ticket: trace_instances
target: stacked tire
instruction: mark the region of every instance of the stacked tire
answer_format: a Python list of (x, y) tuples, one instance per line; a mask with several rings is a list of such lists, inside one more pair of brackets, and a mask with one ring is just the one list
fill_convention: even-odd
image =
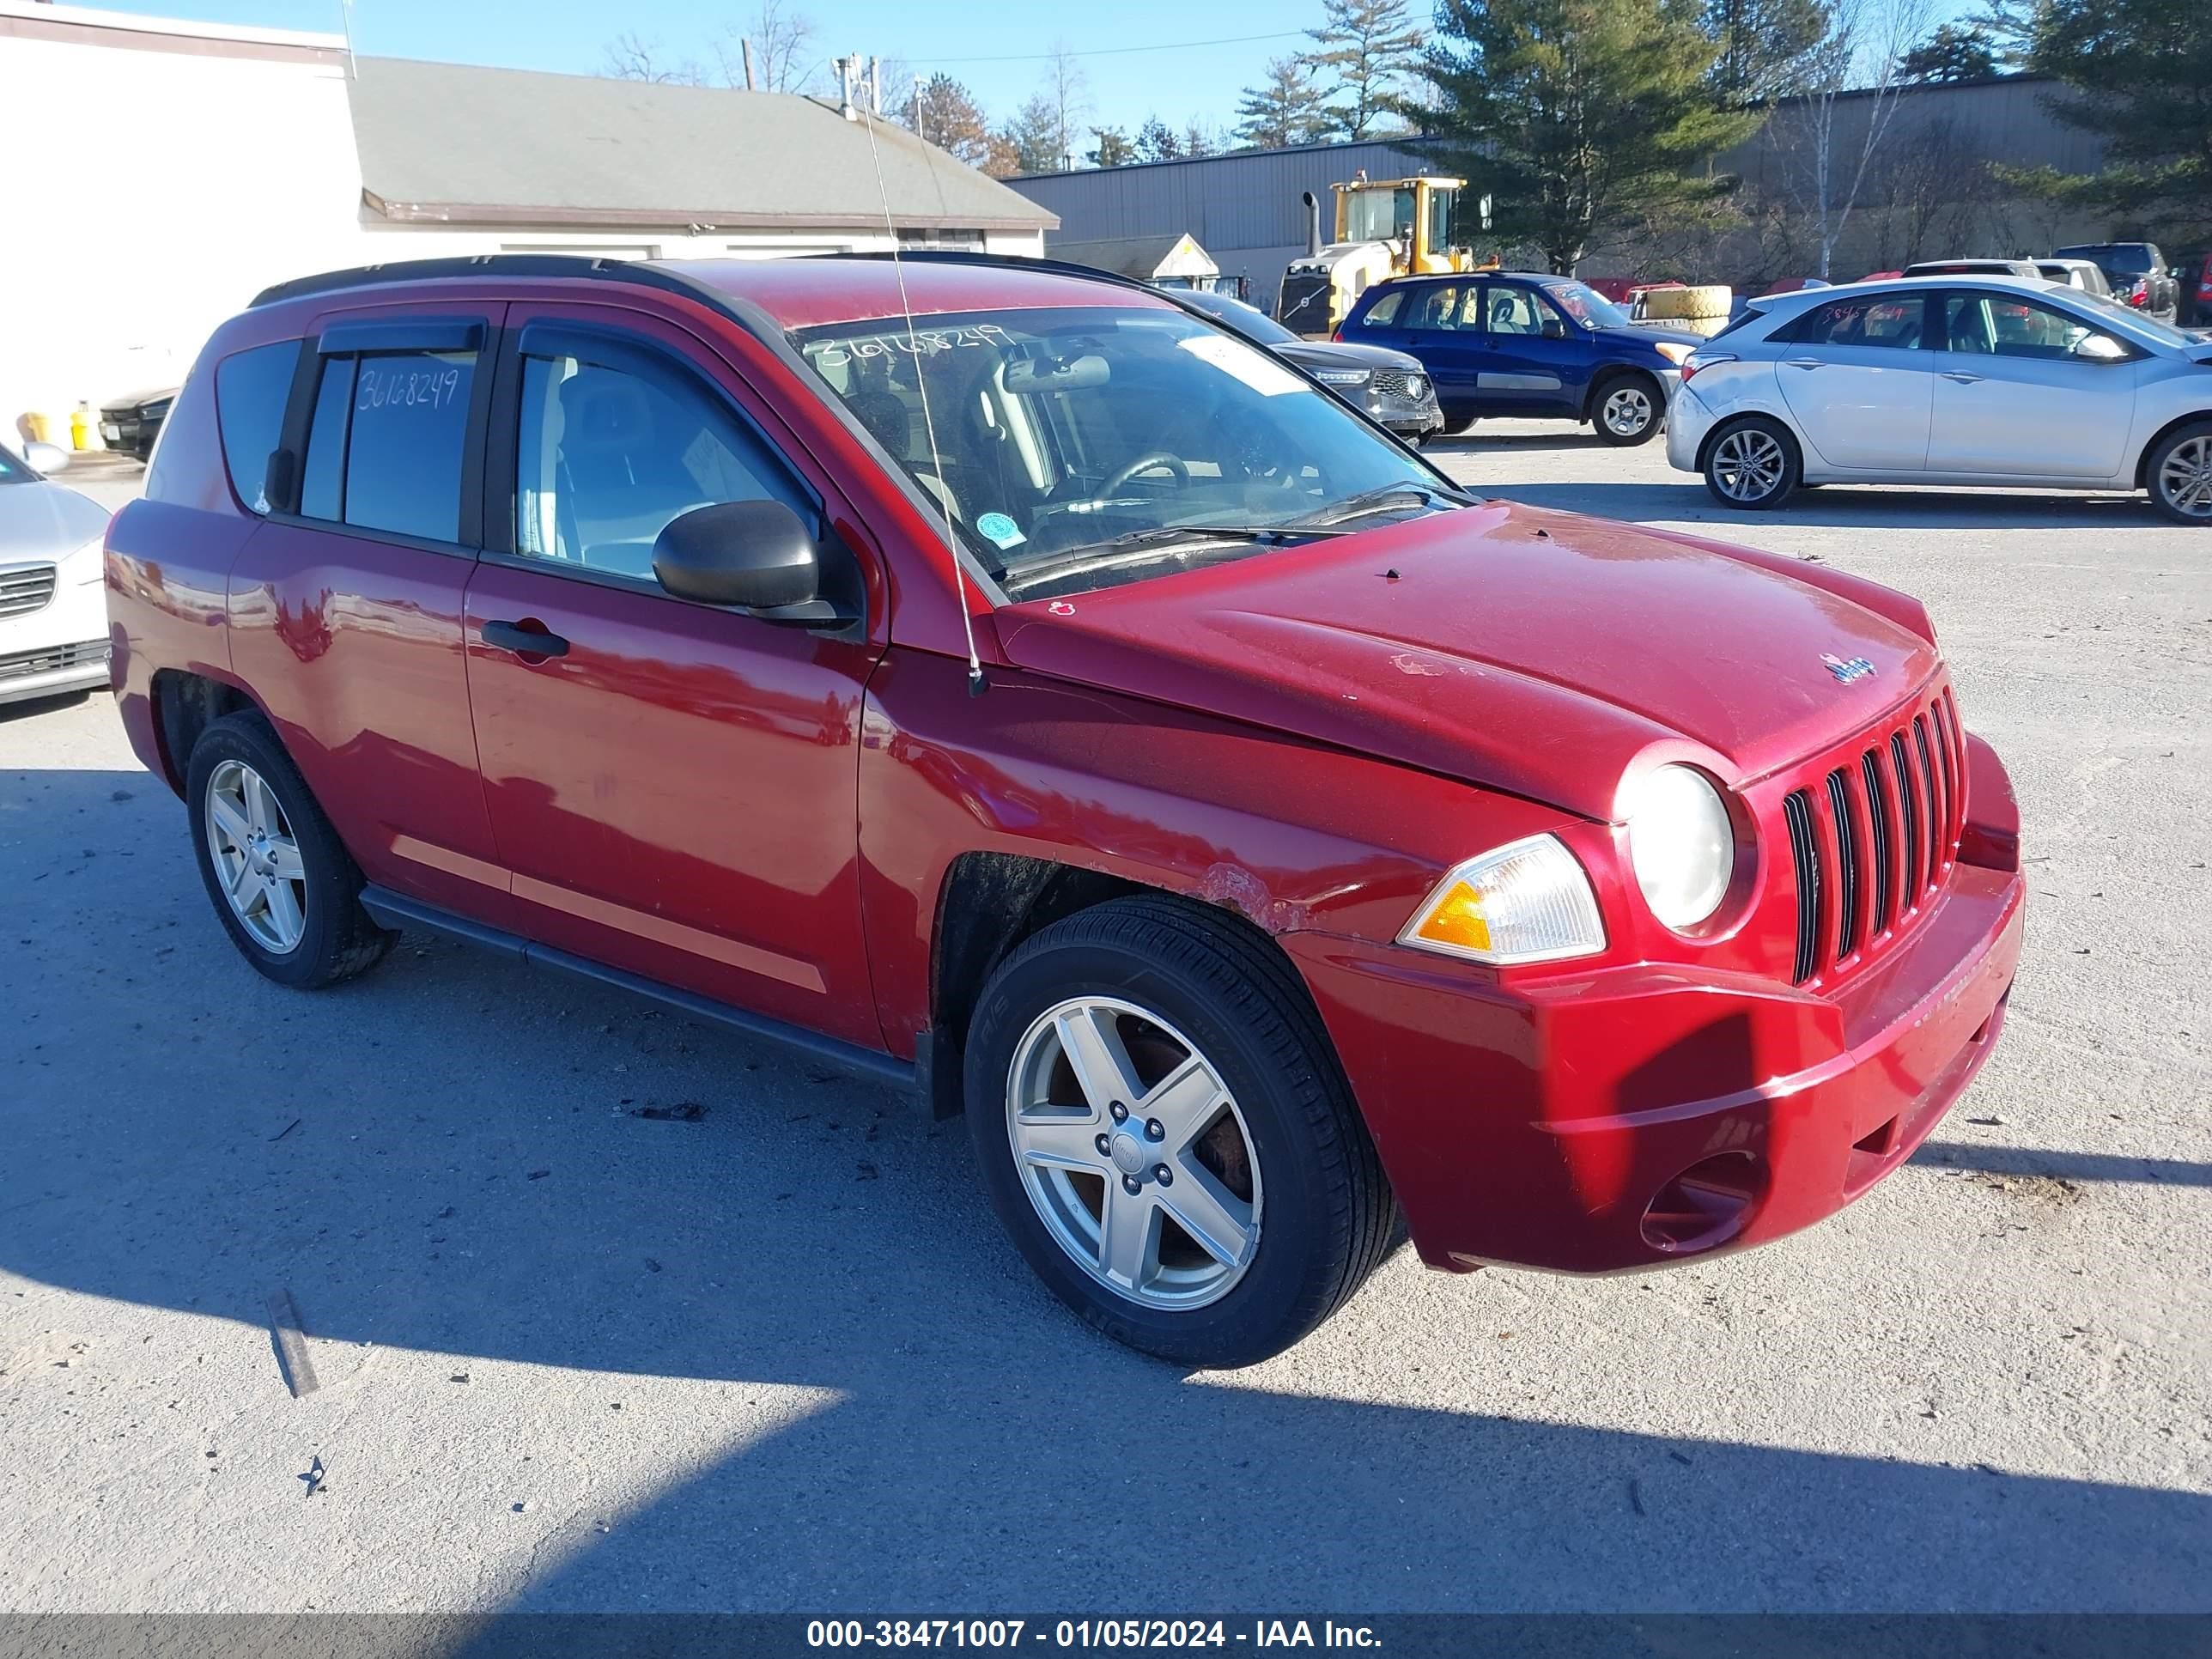
[(1718, 332), (1729, 319), (1734, 297), (1732, 289), (1723, 285), (1656, 287), (1644, 290), (1642, 296), (1642, 321), (1662, 323), (1680, 326), (1709, 337)]

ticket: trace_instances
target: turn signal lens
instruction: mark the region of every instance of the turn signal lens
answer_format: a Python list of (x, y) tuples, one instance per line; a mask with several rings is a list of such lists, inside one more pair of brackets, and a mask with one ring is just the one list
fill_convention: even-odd
[(1655, 343), (1655, 349), (1660, 355), (1678, 365), (1682, 363), (1692, 354), (1696, 348), (1680, 342), (1662, 341)]
[(1548, 961), (1593, 954), (1604, 949), (1605, 935), (1593, 890), (1581, 866), (1557, 837), (1541, 834), (1499, 847), (1459, 865), (1441, 879), (1399, 936), (1403, 945), (1497, 965)]

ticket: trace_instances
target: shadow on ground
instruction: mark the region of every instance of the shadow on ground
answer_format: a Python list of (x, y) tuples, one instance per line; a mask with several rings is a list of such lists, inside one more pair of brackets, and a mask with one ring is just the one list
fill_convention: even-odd
[[(1097, 1340), (1058, 1309), (1024, 1270), (975, 1195), (963, 1138), (903, 1099), (746, 1042), (455, 947), (410, 938), (376, 975), (319, 998), (282, 992), (252, 975), (206, 915), (174, 799), (143, 773), (0, 774), (0, 874), (11, 894), (6, 941), (41, 943), (0, 964), (0, 992), (19, 1012), (0, 1040), (0, 1267), (70, 1291), (261, 1324), (267, 1291), (289, 1285), (314, 1338), (602, 1371), (617, 1398), (626, 1375), (795, 1384), (830, 1390), (830, 1404), (665, 1490), (607, 1533), (566, 1536), (516, 1605), (532, 1609), (889, 1609), (1079, 1605), (1108, 1613), (1229, 1606), (1389, 1608), (2201, 1608), (2212, 1583), (2212, 1500), (2197, 1494), (1525, 1420), (1504, 1397), (1485, 1415), (1309, 1396), (1358, 1382), (1277, 1367), (1266, 1390), (1238, 1377), (1192, 1379)], [(702, 1122), (644, 1121), (623, 1110), (697, 1076), (717, 1080)], [(1482, 1280), (1439, 1305), (1485, 1317)]]

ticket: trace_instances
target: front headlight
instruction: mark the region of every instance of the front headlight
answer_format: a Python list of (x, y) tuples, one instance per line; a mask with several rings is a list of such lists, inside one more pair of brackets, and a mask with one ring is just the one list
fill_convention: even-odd
[(1680, 930), (1705, 921), (1721, 905), (1734, 872), (1735, 832), (1726, 803), (1710, 779), (1690, 766), (1671, 764), (1656, 768), (1639, 785), (1627, 823), (1632, 858), (1639, 887), (1653, 914), (1669, 927)]
[(1500, 966), (1595, 954), (1605, 947), (1605, 934), (1592, 888), (1580, 864), (1556, 837), (1542, 834), (1504, 845), (1458, 865), (1439, 881), (1398, 938), (1400, 944)]
[(1315, 371), (1315, 378), (1326, 384), (1335, 386), (1355, 386), (1365, 384), (1370, 378), (1370, 371), (1358, 368), (1321, 368)]

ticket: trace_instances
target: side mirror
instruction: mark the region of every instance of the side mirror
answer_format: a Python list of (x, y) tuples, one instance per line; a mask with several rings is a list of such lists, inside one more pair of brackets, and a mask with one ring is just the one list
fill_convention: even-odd
[(1553, 339), (1565, 339), (1568, 335), (1567, 325), (1561, 319), (1555, 317), (1545, 317), (1540, 323), (1540, 331), (1543, 337)]
[(672, 520), (659, 532), (653, 549), (653, 569), (662, 588), (677, 597), (718, 605), (741, 607), (775, 622), (819, 623), (837, 620), (835, 610), (819, 600), (820, 563), (814, 536), (796, 513), (779, 501), (750, 500), (701, 506)]
[(24, 459), (32, 469), (43, 474), (53, 474), (65, 470), (71, 463), (69, 452), (49, 442), (33, 441), (25, 446)]

